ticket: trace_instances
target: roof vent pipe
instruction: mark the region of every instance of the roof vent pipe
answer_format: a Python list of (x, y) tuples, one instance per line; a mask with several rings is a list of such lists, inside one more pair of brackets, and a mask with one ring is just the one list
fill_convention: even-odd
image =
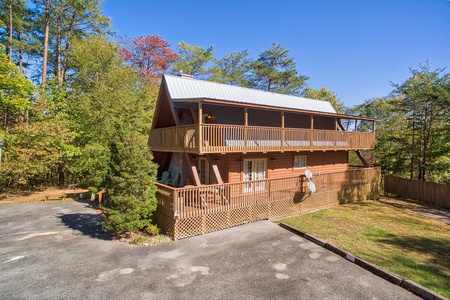
[(180, 77), (183, 78), (193, 79), (193, 75), (184, 73), (181, 69), (179, 72)]

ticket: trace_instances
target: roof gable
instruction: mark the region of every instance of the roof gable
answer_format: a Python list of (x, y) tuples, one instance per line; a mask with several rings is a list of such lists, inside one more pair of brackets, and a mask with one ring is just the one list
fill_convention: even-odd
[(242, 104), (256, 105), (260, 105), (272, 107), (312, 111), (337, 114), (330, 102), (326, 101), (311, 99), (302, 97), (276, 93), (219, 83), (201, 80), (187, 78), (183, 78), (178, 76), (164, 75), (164, 80), (167, 85), (167, 89), (171, 100), (182, 100), (205, 99), (217, 100)]

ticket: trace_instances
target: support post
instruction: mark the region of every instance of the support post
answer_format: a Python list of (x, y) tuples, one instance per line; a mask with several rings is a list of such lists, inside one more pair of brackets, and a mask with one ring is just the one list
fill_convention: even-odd
[(223, 184), (223, 180), (221, 178), (220, 172), (219, 172), (215, 159), (210, 155), (206, 155), (208, 161), (213, 172), (213, 177), (214, 175), (215, 181), (219, 184)]
[(283, 149), (285, 138), (285, 128), (284, 130), (285, 123), (284, 112), (281, 112), (281, 150)]
[(370, 166), (370, 165), (367, 161), (363, 156), (360, 150), (355, 150), (355, 152), (360, 160), (364, 166), (365, 168), (369, 168)]
[(247, 151), (246, 146), (247, 148), (247, 136), (248, 128), (247, 130), (248, 122), (248, 109), (246, 106), (244, 109), (244, 140), (244, 147), (245, 151)]
[(197, 168), (193, 159), (188, 153), (184, 153), (187, 163), (188, 161), (189, 167), (189, 171), (194, 181), (195, 186), (200, 186), (201, 184)]
[(335, 136), (334, 143), (335, 147), (337, 147), (338, 133), (338, 123), (337, 118), (333, 119), (335, 120)]
[(198, 105), (198, 123), (199, 125), (198, 130), (199, 152), (199, 153), (203, 153), (202, 149), (203, 147), (203, 140), (202, 123), (203, 119), (202, 112), (202, 102), (199, 102)]

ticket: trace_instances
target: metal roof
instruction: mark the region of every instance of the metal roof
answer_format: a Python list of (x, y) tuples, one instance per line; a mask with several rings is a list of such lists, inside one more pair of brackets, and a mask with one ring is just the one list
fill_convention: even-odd
[(164, 80), (166, 81), (169, 94), (172, 100), (180, 100), (207, 99), (234, 102), (242, 104), (261, 105), (282, 108), (304, 110), (336, 114), (336, 111), (328, 101), (318, 100), (295, 96), (264, 91), (225, 84), (170, 75), (164, 75)]

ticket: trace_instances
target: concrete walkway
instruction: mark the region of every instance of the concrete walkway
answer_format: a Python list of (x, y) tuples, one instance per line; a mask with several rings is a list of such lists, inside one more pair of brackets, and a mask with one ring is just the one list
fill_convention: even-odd
[(30, 205), (0, 205), (0, 290), (2, 299), (379, 299), (418, 299), (417, 297), (338, 256), (268, 221), (257, 222), (167, 244), (149, 247), (135, 246), (109, 239), (97, 225), (98, 215), (84, 203), (69, 203)]

